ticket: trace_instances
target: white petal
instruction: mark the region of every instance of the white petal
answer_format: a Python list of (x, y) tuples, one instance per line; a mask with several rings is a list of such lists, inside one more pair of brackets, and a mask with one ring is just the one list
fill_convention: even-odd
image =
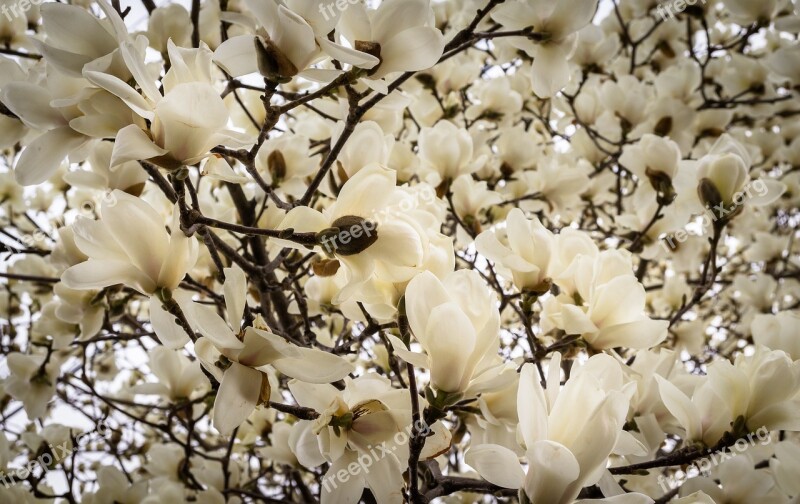
[(214, 405), (213, 420), (214, 427), (223, 435), (228, 435), (237, 427), (246, 421), (257, 405), (259, 399), (262, 383), (262, 373), (254, 369), (234, 362), (225, 372), (219, 387)]
[(524, 484), (525, 474), (520, 466), (519, 459), (514, 452), (500, 445), (486, 444), (472, 447), (467, 453), (465, 459), (466, 463), (473, 467), (484, 479), (491, 483), (504, 488), (518, 489)]
[(124, 261), (102, 260), (91, 259), (82, 263), (75, 265), (64, 271), (61, 278), (64, 285), (72, 289), (87, 290), (100, 289), (114, 285), (122, 284), (146, 294), (152, 292), (155, 286), (149, 278), (144, 275), (141, 271)]
[(164, 346), (171, 349), (175, 349), (182, 348), (190, 339), (188, 335), (176, 321), (176, 317), (165, 310), (158, 298), (153, 296), (150, 299), (149, 307), (150, 311), (150, 320), (154, 330), (159, 339)]
[(322, 37), (318, 37), (317, 41), (325, 52), (334, 59), (342, 63), (349, 64), (361, 68), (370, 69), (376, 66), (381, 61), (376, 57), (332, 42)]
[(146, 101), (144, 97), (126, 83), (115, 76), (109, 74), (88, 70), (84, 72), (85, 78), (92, 83), (118, 97), (135, 112), (140, 116), (149, 120), (153, 120), (154, 116), (153, 107)]
[(106, 227), (130, 259), (131, 263), (147, 275), (155, 282), (159, 279), (159, 274), (168, 251), (168, 236), (164, 227), (164, 222), (162, 218), (151, 205), (141, 199), (115, 189), (110, 198), (103, 201), (101, 207), (102, 219)]
[(532, 83), (533, 91), (541, 98), (548, 98), (553, 96), (565, 86), (569, 80), (569, 68), (567, 57), (569, 53), (569, 49), (564, 42), (560, 44), (552, 44), (536, 47), (536, 55), (531, 67), (532, 73)]
[(580, 467), (575, 457), (567, 448), (560, 444), (552, 441), (539, 441), (529, 448), (527, 455), (530, 463), (525, 485), (525, 491), (531, 502), (540, 503), (562, 504), (571, 502), (578, 492), (573, 496), (566, 493), (573, 482), (577, 480), (580, 474)]
[(520, 380), (517, 396), (517, 404), (519, 419), (518, 428), (526, 447), (530, 447), (536, 442), (547, 438), (548, 428), (547, 423), (549, 410), (536, 368), (533, 364), (529, 363), (524, 365), (521, 371)]
[(254, 35), (240, 35), (229, 39), (218, 46), (214, 54), (214, 61), (233, 77), (238, 77), (259, 72), (258, 68)]
[(285, 358), (276, 360), (272, 364), (275, 369), (286, 375), (309, 383), (326, 384), (342, 379), (354, 370), (354, 366), (341, 357), (316, 349), (298, 348), (301, 356), (297, 358)]
[(149, 159), (166, 154), (168, 151), (157, 146), (143, 130), (135, 125), (130, 125), (118, 131), (115, 141), (112, 155), (111, 168), (113, 168), (129, 161), (136, 161)]
[(87, 138), (77, 133), (68, 127), (62, 127), (47, 132), (41, 135), (25, 148), (18, 160), (14, 172), (16, 181), (20, 184), (25, 186), (39, 184), (45, 181), (56, 172), (63, 161), (72, 151), (76, 150), (86, 142)]
[(27, 125), (31, 128), (45, 130), (65, 125), (66, 121), (58, 110), (50, 106), (52, 97), (46, 88), (24, 82), (10, 82), (4, 86), (0, 95), (3, 103)]
[(239, 340), (235, 336), (226, 322), (217, 315), (216, 310), (211, 307), (193, 303), (190, 308), (191, 316), (191, 320), (197, 331), (214, 343), (217, 348), (233, 350), (243, 348), (244, 344)]
[(662, 401), (664, 405), (686, 431), (687, 435), (687, 440), (696, 441), (702, 441), (702, 431), (699, 413), (694, 405), (689, 398), (674, 385), (664, 378), (658, 375), (653, 375), (657, 382)]
[(231, 268), (224, 268), (225, 280), (223, 287), (228, 319), (231, 326), (236, 331), (240, 326), (246, 304), (247, 290), (247, 279), (244, 272), (239, 266), (234, 264)]
[(203, 167), (203, 175), (207, 176), (212, 179), (239, 184), (247, 183), (250, 180), (244, 176), (236, 174), (228, 162), (223, 158), (215, 156), (210, 156)]
[(416, 71), (428, 69), (436, 64), (442, 56), (445, 43), (443, 34), (437, 28), (420, 26), (403, 31), (381, 46), (381, 54), (382, 62), (378, 72), (379, 77), (397, 71)]

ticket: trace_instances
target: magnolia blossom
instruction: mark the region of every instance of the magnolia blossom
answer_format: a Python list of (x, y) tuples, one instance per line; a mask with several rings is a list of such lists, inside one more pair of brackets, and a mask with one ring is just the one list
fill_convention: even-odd
[[(245, 0), (246, 5), (260, 26), (253, 35), (242, 35), (228, 39), (219, 46), (215, 53), (215, 60), (232, 76), (237, 77), (258, 71), (267, 78), (276, 81), (290, 80), (297, 74), (308, 77), (331, 77), (331, 71), (308, 69), (311, 65), (325, 58), (323, 48), (332, 56), (345, 63), (373, 66), (379, 63), (375, 56), (333, 43), (326, 39), (335, 26), (340, 14), (338, 9), (329, 14), (320, 9), (321, 3), (298, 0), (289, 0), (285, 5), (273, 0)], [(247, 22), (248, 28), (253, 29), (252, 23)]]
[[(412, 431), (410, 406), (404, 391), (392, 388), (386, 379), (374, 374), (367, 374), (355, 379), (345, 378), (345, 391), (340, 391), (331, 385), (312, 385), (293, 380), (288, 386), (299, 405), (311, 408), (321, 415), (314, 421), (301, 420), (294, 426), (289, 442), (300, 463), (307, 467), (314, 467), (328, 461), (331, 465), (322, 479), (321, 502), (333, 504), (357, 504), (364, 488), (369, 488), (380, 503), (403, 503), (401, 467), (407, 463), (407, 444)], [(420, 455), (423, 460), (440, 454), (449, 447), (451, 436), (449, 431), (438, 421), (437, 424), (420, 429), (432, 435), (426, 439), (426, 445)], [(346, 478), (336, 475), (363, 457), (370, 459), (370, 465)], [(378, 446), (384, 447), (380, 456), (376, 456)]]
[[(434, 13), (430, 6), (430, 0), (385, 0), (374, 10), (368, 10), (365, 4), (360, 2), (349, 6), (343, 13), (336, 30), (337, 37), (346, 41), (363, 56), (377, 59), (377, 64), (370, 59), (363, 63), (354, 63), (357, 67), (367, 69), (366, 84), (383, 93), (388, 93), (388, 85), (383, 79), (397, 72), (416, 71), (427, 69), (434, 65), (442, 55), (445, 45), (444, 35), (435, 27)], [(324, 49), (336, 59), (345, 62), (350, 53), (342, 54), (342, 47), (324, 39), (319, 39)]]
[(701, 159), (697, 168), (698, 186), (698, 194), (702, 203), (718, 213), (718, 217), (725, 217), (727, 213), (738, 214), (743, 203), (755, 205), (765, 205), (774, 201), (782, 195), (785, 190), (785, 184), (774, 180), (768, 179), (758, 181), (766, 190), (757, 192), (750, 187), (750, 178), (748, 174), (752, 161), (750, 155), (742, 145), (727, 134), (720, 137), (708, 154)]
[[(653, 320), (644, 314), (646, 299), (645, 289), (633, 274), (629, 255), (616, 251), (606, 251), (594, 258), (585, 256), (579, 257), (571, 268), (575, 289), (573, 293), (565, 292), (554, 298), (548, 298), (545, 304), (543, 327), (546, 331), (555, 326), (571, 335), (580, 335), (594, 348), (603, 349), (621, 346), (632, 348), (649, 348), (663, 341), (667, 335), (668, 322), (663, 320)], [(561, 287), (560, 278), (556, 277), (555, 282)]]
[[(467, 454), (467, 462), (489, 481), (504, 488), (522, 488), (530, 501), (563, 504), (572, 503), (583, 487), (597, 483), (619, 438), (625, 421), (632, 389), (624, 385), (621, 366), (612, 358), (605, 355), (594, 356), (583, 366), (574, 371), (562, 390), (558, 390), (560, 354), (556, 354), (551, 362), (547, 379), (547, 387), (543, 389), (532, 363), (522, 367), (517, 403), (519, 418), (518, 436), (526, 453), (529, 468), (526, 476), (519, 464), (517, 455), (506, 447), (498, 445), (474, 445)], [(578, 414), (576, 407), (585, 413)]]
[(266, 366), (270, 365), (287, 376), (298, 378), (314, 383), (327, 383), (341, 379), (353, 370), (352, 366), (341, 358), (323, 351), (295, 346), (269, 331), (261, 318), (257, 319), (254, 326), (240, 329), (241, 321), (245, 310), (247, 290), (245, 274), (239, 267), (225, 268), (224, 294), (228, 318), (227, 322), (210, 308), (195, 304), (188, 310), (198, 330), (203, 336), (196, 341), (195, 349), (203, 365), (220, 383), (214, 406), (214, 425), (220, 433), (227, 435), (247, 419), (257, 405), (269, 401), (271, 387)]
[(419, 152), (424, 164), (434, 175), (433, 179), (428, 181), (433, 185), (437, 185), (441, 182), (451, 181), (461, 175), (474, 172), (478, 167), (472, 164), (473, 150), (473, 142), (468, 132), (448, 121), (440, 121), (434, 127), (424, 129), (420, 132), (419, 143)]
[(512, 37), (508, 41), (519, 49), (523, 50), (534, 59), (532, 66), (532, 75), (533, 91), (539, 96), (545, 98), (552, 96), (567, 84), (569, 77), (568, 59), (575, 48), (577, 40), (577, 32), (589, 23), (593, 17), (598, 4), (597, 0), (560, 0), (552, 2), (541, 0), (530, 1), (524, 0), (516, 0), (500, 5), (492, 14), (492, 18), (508, 30), (521, 30), (532, 27), (536, 36), (531, 38), (521, 37)]
[(194, 399), (198, 394), (206, 391), (209, 387), (208, 381), (203, 374), (198, 361), (190, 361), (185, 355), (162, 346), (157, 346), (150, 351), (150, 359), (149, 366), (157, 378), (159, 382), (142, 384), (135, 388), (136, 393), (159, 395), (169, 400), (176, 401)]
[[(140, 119), (136, 123), (123, 128), (117, 133), (111, 163), (112, 168), (125, 162), (137, 160), (148, 160), (165, 168), (172, 169), (194, 164), (207, 157), (214, 146), (221, 145), (243, 147), (253, 142), (247, 135), (226, 129), (229, 118), (228, 110), (219, 94), (210, 83), (211, 51), (205, 46), (199, 49), (180, 49), (170, 41), (167, 46), (172, 67), (165, 79), (163, 95), (153, 83), (144, 64), (143, 50), (130, 42), (122, 43), (121, 48), (127, 65), (141, 89), (142, 94), (115, 76), (97, 71), (84, 70), (85, 77), (91, 82), (123, 100)], [(145, 119), (150, 122), (149, 127), (144, 124)]]
[(664, 193), (671, 192), (672, 181), (676, 176), (681, 159), (681, 152), (679, 146), (669, 139), (646, 133), (636, 144), (625, 148), (623, 154), (620, 158), (621, 163), (641, 180), (647, 180), (654, 190)]
[(59, 373), (60, 365), (58, 358), (49, 358), (44, 354), (37, 354), (29, 355), (18, 353), (10, 353), (7, 358), (7, 362), (10, 375), (5, 384), (5, 390), (13, 397), (22, 402), (26, 412), (31, 418), (42, 418), (46, 412), (47, 404), (56, 392), (56, 379)]
[(400, 357), (410, 363), (431, 370), (431, 385), (438, 390), (447, 394), (462, 394), (473, 395), (505, 379), (495, 359), (499, 343), (499, 314), (493, 306), (494, 296), (481, 281), (476, 272), (461, 270), (452, 273), (440, 280), (427, 271), (418, 275), (407, 286), (405, 299), (407, 315), (411, 329), (426, 355), (410, 352), (398, 338), (392, 337), (393, 346)]
[(194, 238), (186, 237), (180, 228), (177, 206), (173, 214), (170, 233), (165, 230), (163, 218), (149, 204), (134, 196), (116, 190), (102, 201), (100, 209), (101, 219), (96, 221), (80, 217), (73, 226), (75, 246), (89, 259), (72, 266), (62, 273), (61, 279), (64, 285), (72, 289), (87, 290), (98, 289), (121, 284), (151, 297), (150, 308), (151, 321), (164, 342), (176, 348), (186, 343), (188, 336), (178, 329), (172, 317), (163, 308), (159, 297), (176, 289), (188, 270), (194, 266), (198, 252), (198, 245)]
[(515, 284), (520, 290), (541, 293), (549, 290), (551, 280), (547, 277), (550, 260), (555, 244), (553, 234), (544, 227), (535, 216), (532, 220), (527, 220), (521, 210), (513, 209), (507, 216), (504, 236), (500, 237), (498, 233), (487, 231), (478, 236), (475, 243), (477, 249), (489, 259), (506, 269), (510, 270)]
[[(726, 431), (740, 435), (763, 427), (768, 430), (797, 429), (797, 417), (792, 414), (798, 406), (800, 400), (794, 387), (800, 378), (797, 362), (793, 363), (784, 352), (757, 347), (755, 355), (749, 357), (739, 356), (733, 364), (727, 361), (716, 362), (709, 366), (708, 374), (690, 396), (662, 377), (656, 376), (664, 404), (684, 431), (687, 439), (702, 442), (712, 447)], [(777, 382), (790, 384), (786, 388), (773, 386)]]
[(347, 269), (347, 284), (334, 299), (336, 304), (349, 298), (373, 275), (382, 280), (394, 283), (406, 283), (424, 268), (444, 260), (445, 264), (451, 260), (439, 253), (452, 247), (452, 243), (442, 237), (438, 230), (439, 222), (436, 216), (419, 204), (419, 194), (396, 186), (396, 172), (376, 165), (372, 165), (359, 171), (342, 188), (335, 203), (321, 212), (302, 206), (292, 209), (280, 224), (279, 229), (292, 229), (296, 232), (317, 232), (320, 244), (325, 252), (335, 257)]

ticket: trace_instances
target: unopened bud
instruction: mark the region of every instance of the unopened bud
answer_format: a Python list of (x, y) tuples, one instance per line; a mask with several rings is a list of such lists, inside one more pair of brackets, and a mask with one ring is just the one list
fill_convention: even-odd
[(286, 177), (287, 169), (285, 159), (281, 151), (275, 150), (270, 153), (267, 159), (267, 164), (269, 172), (274, 182), (280, 182)]
[(298, 69), (281, 50), (277, 48), (273, 42), (267, 37), (255, 37), (254, 41), (256, 49), (258, 69), (261, 74), (268, 79), (275, 82), (287, 82), (298, 73)]
[(702, 178), (699, 183), (697, 190), (698, 190), (698, 195), (702, 203), (708, 207), (717, 207), (723, 203), (723, 199), (718, 189), (710, 179), (706, 178)]

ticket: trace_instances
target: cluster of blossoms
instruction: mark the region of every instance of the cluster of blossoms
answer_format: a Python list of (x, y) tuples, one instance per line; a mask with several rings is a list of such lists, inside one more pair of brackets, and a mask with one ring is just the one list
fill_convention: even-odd
[(800, 503), (800, 127), (800, 4), (786, 0), (707, 0), (666, 8), (655, 0), (195, 0), (188, 5), (157, 0), (75, 0), (71, 2), (0, 2), (0, 125), (0, 502), (196, 503), (319, 502), (323, 504), (477, 502), (650, 504)]

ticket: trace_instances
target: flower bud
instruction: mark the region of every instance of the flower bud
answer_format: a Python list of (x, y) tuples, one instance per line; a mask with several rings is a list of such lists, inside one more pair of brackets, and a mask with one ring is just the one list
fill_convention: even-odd
[(327, 254), (345, 256), (354, 255), (364, 251), (377, 241), (378, 237), (377, 230), (377, 224), (361, 217), (355, 216), (344, 216), (335, 220), (330, 228), (325, 229), (317, 233), (317, 239)]
[(261, 74), (269, 80), (277, 82), (287, 82), (298, 73), (298, 69), (289, 59), (269, 38), (263, 37), (255, 37), (254, 41), (256, 49), (258, 69)]

